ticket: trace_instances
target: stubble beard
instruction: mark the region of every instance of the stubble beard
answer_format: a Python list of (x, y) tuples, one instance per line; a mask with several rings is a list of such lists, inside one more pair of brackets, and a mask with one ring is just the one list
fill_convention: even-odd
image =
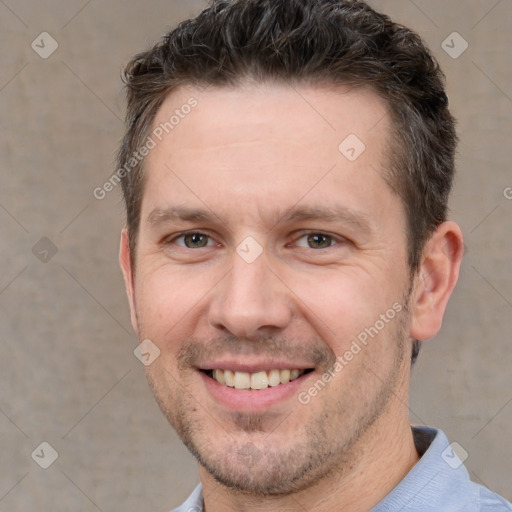
[[(320, 414), (307, 417), (304, 413), (310, 405), (297, 404), (296, 412), (307, 419), (290, 445), (290, 435), (278, 437), (279, 431), (288, 423), (286, 418), (277, 424), (265, 414), (233, 413), (229, 427), (230, 434), (222, 430), (221, 420), (212, 418), (189, 392), (180, 377), (173, 376), (164, 368), (147, 369), (147, 378), (158, 405), (187, 448), (210, 475), (222, 485), (239, 493), (267, 496), (286, 495), (303, 490), (329, 475), (336, 474), (338, 478), (351, 471), (358, 459), (361, 442), (386, 411), (401, 382), (404, 360), (410, 353), (408, 301), (406, 297), (404, 310), (398, 315), (390, 336), (396, 341), (394, 362), (385, 375), (381, 375), (377, 360), (366, 357), (365, 364), (361, 364), (350, 382), (346, 382), (341, 396), (321, 395), (329, 391), (322, 390), (316, 400), (324, 400)], [(211, 435), (216, 430), (221, 434), (216, 438)], [(371, 350), (371, 347), (365, 347), (362, 352)], [(380, 343), (379, 338), (369, 343)], [(219, 437), (224, 438), (219, 445)]]

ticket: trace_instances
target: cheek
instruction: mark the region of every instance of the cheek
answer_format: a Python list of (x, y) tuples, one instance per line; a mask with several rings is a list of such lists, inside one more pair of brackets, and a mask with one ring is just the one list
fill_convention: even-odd
[(314, 277), (297, 279), (293, 289), (298, 298), (297, 303), (300, 313), (307, 321), (331, 347), (336, 354), (343, 353), (360, 334), (364, 340), (364, 333), (378, 322), (377, 327), (381, 327), (381, 314), (386, 316), (383, 328), (379, 332), (388, 331), (396, 312), (392, 306), (401, 300), (400, 291), (389, 282), (383, 283), (366, 272), (341, 269), (337, 269), (322, 278)]
[(211, 287), (207, 285), (206, 280), (197, 275), (193, 277), (174, 269), (162, 267), (158, 269), (146, 272), (142, 271), (136, 281), (135, 291), (137, 312), (142, 335), (151, 339), (155, 338), (155, 343), (161, 344), (170, 337), (174, 338), (185, 329), (188, 324), (197, 316), (199, 305)]

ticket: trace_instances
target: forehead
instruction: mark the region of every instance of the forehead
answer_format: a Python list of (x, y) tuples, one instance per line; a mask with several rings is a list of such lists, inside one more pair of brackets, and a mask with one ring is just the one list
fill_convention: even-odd
[(155, 116), (153, 130), (160, 130), (165, 141), (161, 146), (173, 147), (180, 152), (209, 145), (212, 152), (218, 147), (240, 143), (245, 144), (250, 140), (285, 141), (289, 144), (298, 143), (302, 148), (305, 142), (317, 143), (322, 142), (323, 147), (336, 150), (340, 141), (349, 134), (357, 135), (361, 140), (377, 149), (379, 135), (384, 135), (388, 127), (387, 109), (383, 100), (369, 88), (342, 86), (298, 86), (282, 83), (248, 83), (233, 87), (180, 87), (169, 94)]
[(156, 144), (145, 160), (146, 180), (142, 214), (154, 203), (183, 202), (185, 196), (197, 201), (218, 203), (220, 195), (229, 196), (231, 204), (242, 198), (261, 196), (266, 199), (259, 207), (284, 203), (289, 197), (290, 206), (304, 196), (321, 201), (337, 189), (345, 194), (346, 207), (353, 208), (365, 194), (368, 200), (388, 186), (381, 177), (385, 173), (389, 118), (384, 101), (372, 90), (361, 88), (314, 86), (296, 86), (266, 83), (240, 85), (236, 87), (182, 87), (169, 94), (156, 115), (150, 135)]

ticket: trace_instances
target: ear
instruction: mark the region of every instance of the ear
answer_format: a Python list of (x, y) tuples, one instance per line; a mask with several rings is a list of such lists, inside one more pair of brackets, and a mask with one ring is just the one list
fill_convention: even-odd
[(134, 330), (138, 335), (138, 325), (135, 305), (134, 284), (134, 274), (131, 261), (131, 257), (129, 240), (129, 236), (126, 228), (122, 230), (121, 236), (119, 257), (119, 261), (125, 282), (125, 286), (129, 304), (131, 317), (131, 322)]
[(423, 341), (434, 337), (440, 329), (447, 304), (457, 282), (464, 249), (462, 233), (458, 225), (454, 222), (449, 221), (443, 223), (439, 226), (425, 246), (420, 267), (415, 276), (411, 302), (411, 312), (410, 337)]

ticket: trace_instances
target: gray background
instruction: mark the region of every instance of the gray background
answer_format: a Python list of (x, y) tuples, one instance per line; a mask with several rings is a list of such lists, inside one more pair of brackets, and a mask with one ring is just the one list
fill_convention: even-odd
[[(117, 265), (118, 239), (124, 216), (118, 189), (99, 202), (91, 193), (111, 175), (115, 150), (122, 133), (123, 102), (119, 71), (131, 55), (145, 48), (179, 20), (199, 11), (203, 1), (0, 0), (0, 166), (3, 175), (0, 190), (0, 444), (0, 511), (166, 511), (183, 500), (197, 482), (197, 468), (152, 400), (139, 361), (132, 355), (137, 341), (132, 333), (121, 275)], [(371, 3), (419, 32), (434, 51), (446, 73), (451, 106), (458, 120), (461, 140), (451, 217), (465, 230), (467, 250), (460, 281), (449, 307), (442, 330), (435, 341), (425, 343), (414, 373), (410, 420), (440, 427), (470, 455), (466, 463), (473, 477), (512, 500), (510, 481), (512, 453), (511, 433), (512, 407), (510, 326), (512, 294), (510, 226), (512, 203), (504, 194), (512, 186), (510, 124), (512, 116), (512, 79), (510, 63), (512, 4), (511, 0), (385, 0)], [(44, 471), (30, 455), (45, 440), (59, 453), (56, 461)], [(456, 30), (470, 45), (456, 60), (443, 51), (442, 42)], [(41, 58), (30, 46), (46, 30), (60, 45), (48, 59)], [(461, 42), (448, 40), (458, 50)]]

